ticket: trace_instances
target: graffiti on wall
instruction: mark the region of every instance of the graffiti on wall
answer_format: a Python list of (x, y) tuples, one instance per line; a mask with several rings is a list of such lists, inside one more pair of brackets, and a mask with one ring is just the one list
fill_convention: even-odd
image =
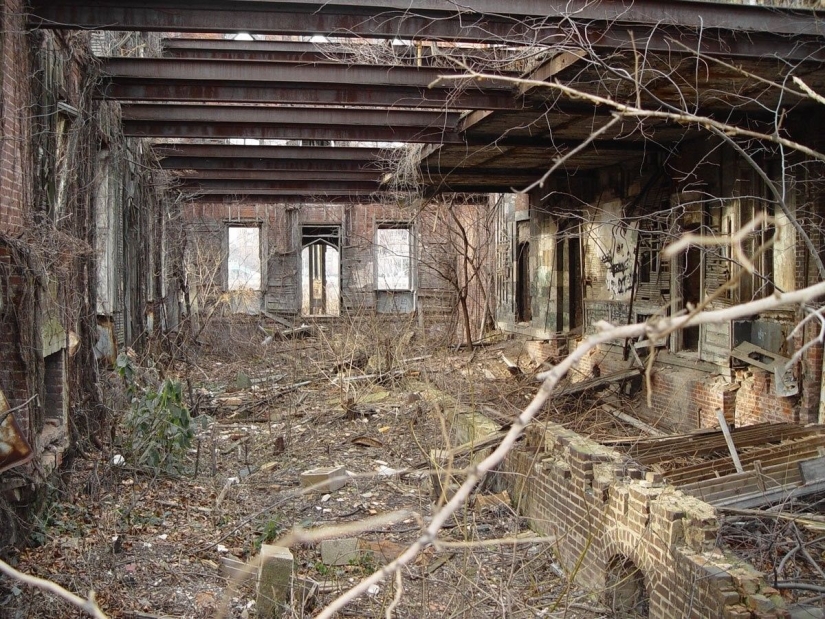
[(631, 292), (633, 282), (635, 250), (638, 239), (638, 232), (635, 225), (629, 226), (623, 222), (613, 225), (602, 226), (603, 233), (609, 234), (609, 239), (603, 239), (600, 255), (600, 259), (606, 271), (606, 284), (608, 291), (617, 297)]

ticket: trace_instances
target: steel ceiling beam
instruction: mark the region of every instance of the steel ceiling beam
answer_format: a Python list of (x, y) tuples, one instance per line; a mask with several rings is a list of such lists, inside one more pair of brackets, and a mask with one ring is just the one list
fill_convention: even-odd
[(321, 161), (355, 161), (368, 162), (382, 158), (388, 150), (378, 148), (362, 147), (326, 146), (250, 145), (176, 143), (155, 143), (152, 148), (159, 157), (209, 157), (255, 159), (279, 159)]
[(119, 82), (102, 84), (95, 96), (111, 100), (159, 102), (164, 101), (258, 104), (262, 103), (292, 105), (327, 106), (353, 105), (363, 107), (466, 110), (475, 109), (506, 110), (518, 106), (515, 96), (501, 93), (458, 92), (454, 93), (444, 90), (408, 89), (401, 88), (385, 89), (374, 87), (336, 87), (332, 84), (302, 87), (256, 86), (207, 83), (193, 84), (183, 84), (171, 82), (144, 84), (134, 83)]
[(162, 39), (162, 52), (165, 57), (235, 60), (246, 60), (302, 62), (314, 62), (335, 61), (346, 59), (350, 54), (337, 53), (331, 49), (322, 49), (317, 43), (293, 41), (269, 41), (255, 40), (251, 41), (218, 39), (186, 38), (170, 38)]
[(458, 115), (451, 113), (419, 111), (375, 110), (334, 108), (247, 107), (240, 106), (126, 104), (121, 107), (124, 135), (135, 137), (226, 138), (328, 140), (368, 142), (377, 141), (386, 142), (461, 143), (461, 137), (452, 132)]
[(104, 77), (97, 96), (119, 100), (179, 101), (315, 105), (353, 105), (379, 107), (441, 108), (464, 109), (512, 109), (518, 105), (513, 88), (503, 82), (468, 80), (466, 84), (450, 81), (439, 87), (429, 86), (446, 72), (442, 69), (407, 67), (387, 67), (356, 65), (344, 66), (332, 63), (311, 63), (307, 64), (225, 60), (132, 58), (105, 58), (102, 70)]
[[(364, 33), (373, 36), (412, 37), (421, 32), (421, 39), (431, 35), (421, 29), (399, 28), (405, 23), (424, 19), (422, 26), (432, 26), (439, 23), (472, 28), (490, 29), (493, 25), (515, 27), (520, 20), (535, 19), (547, 23), (570, 19), (585, 22), (593, 21), (614, 24), (618, 29), (630, 24), (656, 26), (664, 23), (701, 30), (718, 29), (733, 31), (822, 36), (822, 27), (814, 10), (808, 9), (743, 5), (705, 1), (655, 0), (635, 0), (631, 3), (587, 0), (509, 0), (505, 6), (498, 0), (348, 0), (291, 0), (285, 3), (266, 0), (228, 1), (196, 0), (31, 0), (30, 21), (34, 25), (50, 27), (104, 27), (130, 30), (149, 29), (198, 32), (278, 32), (278, 19), (290, 15), (307, 20), (299, 30), (313, 34), (327, 34), (369, 24), (379, 27), (377, 31)], [(320, 24), (308, 17), (322, 18), (327, 27), (313, 30), (309, 29)], [(488, 30), (487, 37), (501, 34)], [(389, 24), (397, 26), (388, 31)]]
[(184, 193), (184, 197), (188, 202), (200, 204), (265, 204), (269, 205), (302, 204), (310, 203), (317, 204), (370, 204), (376, 202), (382, 202), (380, 192), (364, 192), (354, 191), (331, 194), (302, 194), (294, 192), (282, 191), (278, 192), (260, 192), (248, 194), (190, 193)]
[(290, 171), (296, 171), (361, 172), (371, 171), (374, 175), (378, 173), (379, 168), (376, 162), (329, 160), (314, 161), (302, 160), (243, 158), (213, 157), (166, 157), (160, 161), (161, 168), (172, 170), (210, 170), (221, 171), (264, 170), (285, 172)]
[(219, 193), (252, 193), (258, 191), (267, 192), (280, 191), (294, 193), (335, 193), (344, 192), (343, 196), (351, 192), (368, 192), (377, 191), (380, 187), (379, 182), (357, 181), (334, 181), (314, 180), (310, 181), (298, 180), (289, 181), (285, 180), (272, 181), (264, 180), (228, 180), (220, 179), (214, 180), (204, 179), (202, 180), (183, 181), (177, 184), (177, 188), (183, 190)]
[[(433, 85), (443, 75), (460, 75), (463, 71), (443, 68), (403, 66), (383, 66), (326, 62), (304, 63), (260, 61), (163, 58), (135, 58), (109, 57), (101, 59), (103, 75), (114, 80), (161, 80), (225, 82), (259, 84), (309, 84), (313, 86), (333, 82), (343, 85), (363, 87), (395, 87), (440, 89), (452, 91), (458, 87), (481, 92), (490, 91), (512, 93), (513, 89), (510, 85), (491, 79), (470, 78), (456, 82)], [(504, 77), (515, 77), (516, 73), (504, 73)]]
[(309, 170), (305, 169), (295, 170), (243, 170), (179, 169), (172, 172), (173, 178), (186, 183), (197, 183), (203, 181), (233, 180), (240, 181), (264, 181), (281, 182), (304, 181), (344, 182), (346, 183), (363, 181), (375, 183), (380, 182), (382, 174), (377, 170), (368, 171), (336, 170)]
[(342, 108), (257, 107), (222, 105), (191, 105), (127, 104), (122, 106), (122, 118), (126, 121), (170, 121), (228, 123), (243, 123), (309, 125), (322, 124), (365, 127), (405, 127), (420, 129), (435, 127), (442, 130), (455, 127), (459, 114), (430, 111), (389, 110), (377, 110)]

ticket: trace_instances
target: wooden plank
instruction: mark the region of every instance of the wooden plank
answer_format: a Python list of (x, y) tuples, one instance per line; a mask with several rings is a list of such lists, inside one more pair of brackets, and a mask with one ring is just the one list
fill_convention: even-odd
[(602, 408), (604, 411), (640, 430), (654, 436), (665, 436), (665, 433), (646, 423), (622, 412), (608, 404), (603, 404)]
[(634, 377), (641, 373), (641, 368), (632, 368), (630, 369), (572, 384), (558, 392), (555, 393), (550, 397), (557, 398), (575, 394), (591, 389), (607, 385)]
[(798, 498), (825, 491), (825, 481), (821, 481), (810, 484), (799, 485), (791, 484), (765, 493), (757, 492), (742, 496), (728, 499), (723, 499), (713, 503), (714, 506), (725, 507), (734, 507), (742, 509), (751, 508), (755, 508), (773, 503), (778, 503), (785, 502), (794, 498)]
[(733, 462), (738, 473), (744, 472), (744, 470), (741, 463), (728, 425), (723, 413), (722, 409), (716, 409), (716, 415), (728, 447)]

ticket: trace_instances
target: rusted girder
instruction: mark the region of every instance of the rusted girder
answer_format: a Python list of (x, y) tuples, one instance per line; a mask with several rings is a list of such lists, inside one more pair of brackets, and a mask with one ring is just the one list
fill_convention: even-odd
[(173, 172), (174, 178), (185, 183), (198, 183), (202, 181), (220, 181), (220, 180), (289, 182), (294, 181), (359, 182), (359, 181), (376, 183), (380, 181), (381, 172), (377, 170), (369, 171), (334, 170), (245, 170), (208, 170), (180, 169)]
[(213, 180), (205, 179), (201, 180), (184, 181), (176, 186), (182, 191), (193, 191), (230, 194), (250, 194), (258, 192), (282, 192), (292, 194), (306, 193), (310, 195), (324, 193), (328, 194), (347, 195), (354, 192), (369, 193), (379, 190), (381, 185), (377, 182), (357, 181), (283, 181)]
[(330, 194), (305, 194), (286, 191), (264, 192), (238, 194), (200, 193), (184, 194), (185, 201), (201, 204), (265, 204), (274, 206), (292, 204), (366, 204), (381, 203), (383, 194), (379, 192), (367, 192), (353, 191)]
[(333, 84), (286, 87), (241, 84), (235, 85), (211, 82), (184, 84), (167, 81), (160, 83), (136, 83), (132, 80), (118, 80), (101, 85), (97, 97), (122, 101), (167, 101), (233, 103), (270, 103), (296, 105), (325, 106), (353, 105), (366, 107), (465, 110), (476, 109), (502, 110), (517, 107), (515, 96), (502, 93), (452, 92), (442, 89), (434, 90), (406, 88), (357, 87), (353, 86), (337, 87)]
[(452, 132), (457, 118), (457, 114), (440, 112), (322, 108), (250, 107), (239, 106), (127, 104), (122, 106), (124, 135), (146, 137), (291, 139), (320, 140), (440, 143), (461, 143), (461, 137)]
[(704, 1), (684, 2), (677, 0), (635, 0), (631, 3), (584, 0), (510, 0), (505, 7), (497, 0), (464, 0), (460, 3), (444, 0), (337, 0), (321, 3), (316, 0), (292, 0), (288, 2), (215, 0), (195, 1), (127, 0), (31, 0), (30, 23), (37, 27), (202, 32), (248, 32), (290, 34), (309, 34), (430, 39), (446, 38), (488, 41), (515, 36), (525, 40), (534, 39), (540, 26), (556, 26), (566, 20), (582, 23), (599, 22), (621, 30), (632, 24), (654, 26), (669, 24), (691, 29), (821, 36), (821, 27), (814, 11), (767, 6), (753, 6)]
[(317, 62), (345, 60), (353, 55), (333, 52), (330, 46), (323, 46), (309, 42), (256, 40), (252, 41), (238, 40), (191, 38), (164, 38), (161, 43), (163, 56), (174, 58), (191, 58), (231, 60), (286, 61), (295, 62)]
[(99, 96), (119, 100), (182, 101), (316, 105), (352, 105), (382, 107), (477, 109), (512, 109), (517, 106), (514, 90), (509, 84), (492, 80), (467, 79), (461, 82), (451, 81), (430, 87), (443, 75), (457, 73), (428, 67), (345, 65), (330, 63), (303, 63), (230, 60), (133, 58), (105, 58), (103, 62), (104, 79), (99, 88)]
[[(383, 66), (359, 64), (341, 64), (328, 61), (315, 63), (200, 59), (107, 57), (102, 59), (101, 73), (113, 80), (171, 80), (188, 82), (195, 81), (267, 84), (309, 84), (313, 86), (335, 82), (340, 85), (363, 87), (408, 87), (453, 90), (458, 86), (468, 90), (513, 93), (512, 85), (490, 79), (469, 78), (459, 81), (436, 83), (443, 75), (462, 75), (462, 70), (428, 67), (398, 66)], [(516, 73), (504, 73), (504, 77), (515, 77)]]
[(320, 161), (325, 160), (334, 161), (338, 160), (367, 162), (383, 158), (387, 151), (386, 149), (363, 147), (325, 146), (250, 145), (181, 143), (180, 143), (154, 143), (153, 150), (159, 157), (201, 157), (278, 159)]
[(240, 170), (265, 170), (285, 172), (290, 171), (338, 172), (342, 173), (371, 171), (374, 175), (379, 168), (376, 162), (332, 160), (324, 160), (314, 161), (302, 159), (274, 159), (218, 157), (166, 157), (160, 161), (161, 168), (172, 170), (220, 170), (225, 171)]

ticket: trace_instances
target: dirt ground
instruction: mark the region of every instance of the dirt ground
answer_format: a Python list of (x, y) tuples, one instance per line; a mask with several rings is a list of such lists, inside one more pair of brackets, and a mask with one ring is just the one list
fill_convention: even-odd
[[(276, 543), (296, 526), (315, 532), (324, 526), (334, 538), (336, 526), (397, 510), (408, 510), (406, 517), (356, 536), (373, 549), (340, 566), (323, 563), (318, 542), (293, 545), (296, 576), (319, 583), (304, 605), (297, 594), (281, 616), (308, 617), (413, 542), (434, 511), (431, 477), (420, 467), (431, 449), (451, 448), (450, 412), (458, 406), (472, 406), (505, 421), (533, 396), (535, 384), (511, 375), (500, 355), (511, 354), (506, 341), (469, 352), (443, 346), (439, 334), (425, 333), (404, 324), (385, 324), (363, 329), (316, 325), (290, 340), (266, 339), (256, 319), (222, 322), (203, 336), (201, 345), (175, 354), (175, 363), (165, 354), (135, 360), (135, 365), (161, 367), (181, 379), (193, 412), (196, 435), (178, 476), (137, 470), (116, 451), (122, 437), (114, 430), (115, 446), (101, 451), (87, 445), (86, 457), (75, 458), (61, 488), (55, 488), (36, 535), (40, 545), (16, 556), (17, 569), (49, 579), (85, 597), (91, 589), (108, 616), (146, 619), (218, 617), (225, 603), (227, 617), (257, 617), (254, 578), (239, 583), (226, 564), (254, 560), (262, 543)], [(568, 585), (548, 544), (530, 540), (532, 533), (509, 505), (482, 506), (480, 501), (467, 504), (442, 531), (441, 541), (462, 543), (428, 548), (401, 573), (402, 592), (394, 617), (598, 617), (604, 614), (595, 597)], [(0, 617), (80, 617), (80, 612), (48, 595), (6, 580), (0, 582)], [(383, 617), (396, 595), (398, 581), (386, 581), (338, 614), (351, 617)], [(299, 484), (302, 470), (341, 464), (351, 476), (345, 487), (330, 493), (305, 492)], [(109, 376), (102, 379), (114, 409), (124, 405), (121, 378)], [(520, 542), (478, 544), (506, 537)], [(498, 489), (482, 486), (478, 494), (487, 496)]]

